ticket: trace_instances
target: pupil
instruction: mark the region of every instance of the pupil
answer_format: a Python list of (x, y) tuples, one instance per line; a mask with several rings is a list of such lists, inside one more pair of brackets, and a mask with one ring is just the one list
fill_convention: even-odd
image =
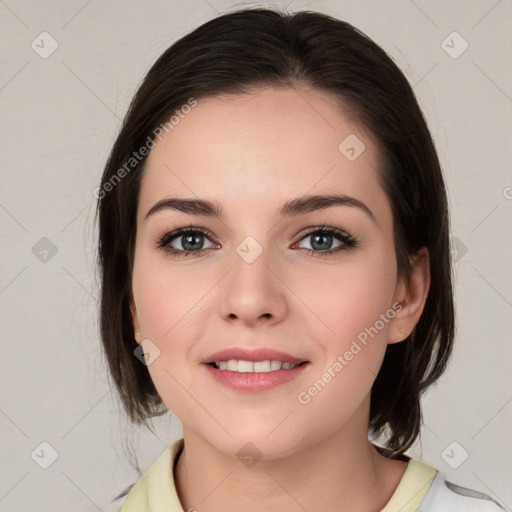
[[(323, 240), (333, 238), (329, 235), (321, 234), (319, 235), (317, 235), (313, 236), (313, 240), (312, 247), (318, 249), (327, 249), (330, 247), (315, 247), (315, 246), (317, 239), (325, 239)], [(322, 245), (321, 243), (318, 245)]]
[[(196, 248), (193, 244), (194, 243), (189, 241), (194, 240), (195, 240), (199, 246), (199, 249), (201, 244), (197, 242), (201, 235), (187, 235), (183, 244), (184, 249), (188, 251), (188, 250), (192, 250)], [(189, 243), (193, 245), (191, 247)]]

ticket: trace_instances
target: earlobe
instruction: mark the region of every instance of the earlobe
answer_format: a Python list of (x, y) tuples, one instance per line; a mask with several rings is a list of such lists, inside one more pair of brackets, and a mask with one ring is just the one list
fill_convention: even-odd
[(401, 280), (397, 288), (395, 299), (400, 303), (401, 307), (390, 324), (388, 334), (388, 343), (391, 344), (403, 341), (410, 335), (420, 318), (425, 305), (430, 287), (430, 260), (427, 247), (423, 247), (414, 254), (411, 258), (411, 270), (409, 278)]

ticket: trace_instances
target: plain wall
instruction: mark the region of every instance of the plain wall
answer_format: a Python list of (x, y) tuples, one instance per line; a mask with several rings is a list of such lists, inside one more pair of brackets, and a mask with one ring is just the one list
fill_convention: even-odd
[[(29, 510), (75, 511), (116, 510), (107, 501), (139, 478), (129, 463), (123, 442), (133, 439), (142, 469), (147, 469), (171, 442), (181, 436), (181, 423), (170, 414), (154, 422), (157, 435), (127, 426), (109, 384), (98, 338), (97, 306), (95, 206), (94, 190), (132, 95), (151, 64), (173, 41), (220, 13), (254, 3), (217, 0), (173, 1), (6, 1), (0, 3), (0, 42), (1, 46), (0, 93), (1, 117), (0, 152), (1, 166), (0, 217), (2, 236), (0, 275), (1, 326), (3, 355), (0, 418), (2, 461), (0, 485), (0, 511)], [(446, 473), (452, 481), (487, 493), (512, 510), (512, 447), (507, 443), (512, 427), (512, 336), (512, 229), (512, 124), (512, 1), (333, 1), (274, 2), (292, 11), (304, 9), (321, 11), (349, 21), (387, 50), (411, 82), (434, 137), (448, 185), (456, 272), (457, 336), (454, 357), (445, 375), (424, 398), (425, 429), (410, 454)], [(59, 46), (47, 59), (41, 56), (52, 44), (47, 31)], [(446, 460), (463, 459), (464, 449), (469, 458), (455, 469)], [(52, 448), (59, 456), (46, 470), (39, 465), (51, 462)], [(469, 47), (454, 59), (466, 40)]]

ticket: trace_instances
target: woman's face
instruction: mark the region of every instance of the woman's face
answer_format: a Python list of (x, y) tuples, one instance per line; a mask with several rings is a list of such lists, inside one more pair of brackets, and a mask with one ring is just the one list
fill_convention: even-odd
[[(186, 428), (225, 453), (236, 455), (249, 440), (264, 457), (284, 456), (343, 430), (367, 435), (370, 390), (381, 365), (387, 343), (400, 341), (396, 299), (399, 294), (390, 205), (377, 180), (377, 150), (367, 132), (343, 118), (335, 109), (333, 99), (322, 92), (267, 89), (255, 94), (201, 99), (150, 151), (142, 180), (138, 208), (132, 308), (135, 332), (141, 332), (145, 351), (152, 353), (148, 370), (163, 401)], [(234, 348), (251, 349), (262, 348), (283, 352), (307, 363), (293, 369), (262, 373), (215, 369), (209, 364), (215, 351)], [(324, 195), (345, 195), (361, 203), (334, 204), (321, 209), (322, 202), (279, 214), (286, 202)], [(194, 213), (163, 206), (147, 216), (156, 203), (170, 198), (217, 203), (221, 217), (198, 207)], [(166, 248), (157, 248), (163, 235), (191, 226), (203, 230), (165, 238)], [(345, 232), (348, 240), (335, 233), (314, 231), (323, 226)], [(268, 369), (266, 362), (252, 366), (242, 362), (240, 369)], [(258, 361), (287, 358), (268, 355)], [(231, 377), (222, 382), (217, 378), (223, 372)]]

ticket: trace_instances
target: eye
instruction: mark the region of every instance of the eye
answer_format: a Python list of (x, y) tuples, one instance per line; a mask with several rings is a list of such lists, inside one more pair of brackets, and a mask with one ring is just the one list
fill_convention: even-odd
[[(310, 249), (306, 248), (306, 252), (311, 255), (317, 257), (327, 256), (340, 251), (353, 248), (357, 246), (357, 239), (341, 229), (333, 227), (321, 226), (323, 227), (315, 228), (304, 236), (301, 240), (311, 238), (312, 240), (311, 244), (314, 248)], [(333, 249), (331, 247), (333, 239), (337, 239), (342, 242), (339, 246)]]
[[(165, 234), (157, 240), (156, 247), (165, 251), (174, 257), (187, 257), (194, 253), (198, 256), (207, 249), (218, 246), (210, 241), (211, 245), (205, 248), (204, 243), (205, 238), (213, 237), (206, 229), (198, 227), (189, 226), (185, 228), (181, 228)], [(300, 240), (311, 238), (312, 249), (305, 248), (306, 253), (315, 257), (320, 257), (327, 256), (340, 251), (356, 247), (358, 242), (356, 238), (341, 229), (333, 227), (321, 226), (312, 229), (304, 236)], [(335, 249), (331, 248), (333, 238), (341, 242)]]
[[(201, 253), (204, 249), (204, 238), (209, 237), (209, 232), (203, 228), (193, 227), (192, 226), (185, 228), (181, 228), (172, 232), (167, 233), (158, 240), (156, 247), (169, 253), (173, 256), (181, 257), (185, 257), (193, 253)], [(214, 243), (208, 248), (215, 247)]]

